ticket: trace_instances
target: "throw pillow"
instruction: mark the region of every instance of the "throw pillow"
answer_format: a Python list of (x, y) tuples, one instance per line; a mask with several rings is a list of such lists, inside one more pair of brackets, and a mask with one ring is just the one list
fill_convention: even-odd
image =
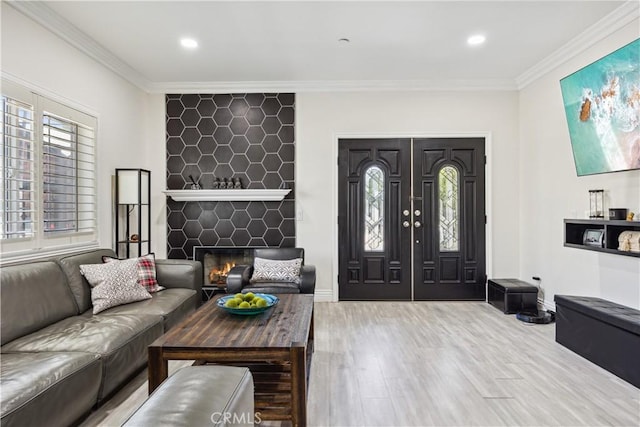
[[(160, 286), (156, 278), (156, 272), (155, 257), (154, 253), (150, 253), (150, 254), (137, 258), (137, 282), (142, 286), (150, 293), (154, 293), (165, 289), (164, 287)], [(101, 259), (106, 263), (116, 261), (122, 261), (115, 258), (104, 256)]]
[(300, 273), (302, 262), (302, 258), (298, 258), (290, 260), (273, 260), (256, 257), (254, 260), (254, 271), (251, 279), (251, 283), (278, 282), (289, 282), (299, 284), (300, 282)]
[(80, 270), (91, 286), (91, 296), (93, 307), (93, 314), (97, 314), (111, 307), (151, 298), (151, 295), (140, 285), (137, 282), (138, 275), (137, 270), (137, 260), (132, 259), (100, 264), (96, 264), (80, 265)]

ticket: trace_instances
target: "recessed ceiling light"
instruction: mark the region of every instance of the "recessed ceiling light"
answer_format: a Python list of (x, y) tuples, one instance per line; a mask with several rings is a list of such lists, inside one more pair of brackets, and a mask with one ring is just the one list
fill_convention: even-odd
[(483, 44), (485, 42), (486, 38), (484, 35), (478, 34), (477, 35), (473, 35), (471, 36), (467, 39), (467, 43), (472, 46), (479, 45)]
[(350, 41), (350, 39), (346, 38), (341, 38), (337, 40), (341, 43), (349, 43)]
[(182, 38), (180, 41), (181, 46), (188, 49), (194, 49), (198, 47), (198, 43), (195, 39), (189, 38)]

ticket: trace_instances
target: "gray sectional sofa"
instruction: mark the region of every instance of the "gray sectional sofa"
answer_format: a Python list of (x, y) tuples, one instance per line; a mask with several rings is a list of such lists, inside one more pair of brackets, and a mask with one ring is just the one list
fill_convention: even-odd
[(153, 298), (112, 308), (96, 315), (92, 314), (90, 286), (80, 273), (79, 264), (100, 264), (103, 256), (115, 257), (114, 252), (107, 248), (4, 267), (1, 272), (0, 379), (1, 398), (0, 405), (2, 427), (14, 426), (67, 425), (75, 423), (112, 394), (147, 364), (147, 346), (200, 304), (203, 279), (202, 267), (199, 262), (180, 260), (156, 260), (157, 280), (166, 289), (153, 294)]

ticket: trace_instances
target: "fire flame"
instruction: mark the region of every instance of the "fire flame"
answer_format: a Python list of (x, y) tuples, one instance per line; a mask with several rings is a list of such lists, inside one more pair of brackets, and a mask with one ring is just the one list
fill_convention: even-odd
[(236, 264), (228, 262), (220, 267), (216, 267), (211, 269), (209, 273), (209, 277), (210, 283), (222, 284), (226, 284), (226, 278), (229, 272)]

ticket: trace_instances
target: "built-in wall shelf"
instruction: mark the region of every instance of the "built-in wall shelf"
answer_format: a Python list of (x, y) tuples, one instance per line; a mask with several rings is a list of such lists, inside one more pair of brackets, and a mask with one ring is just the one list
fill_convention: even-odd
[[(618, 238), (621, 233), (628, 230), (635, 231), (640, 231), (640, 221), (613, 220), (593, 219), (564, 219), (564, 246), (574, 248), (640, 258), (640, 253), (636, 252), (624, 251), (618, 250), (619, 243)], [(602, 246), (595, 246), (584, 244), (584, 233), (588, 230), (603, 231)]]
[(281, 201), (292, 189), (205, 189), (203, 190), (165, 190), (164, 193), (175, 201), (180, 202), (203, 201)]

